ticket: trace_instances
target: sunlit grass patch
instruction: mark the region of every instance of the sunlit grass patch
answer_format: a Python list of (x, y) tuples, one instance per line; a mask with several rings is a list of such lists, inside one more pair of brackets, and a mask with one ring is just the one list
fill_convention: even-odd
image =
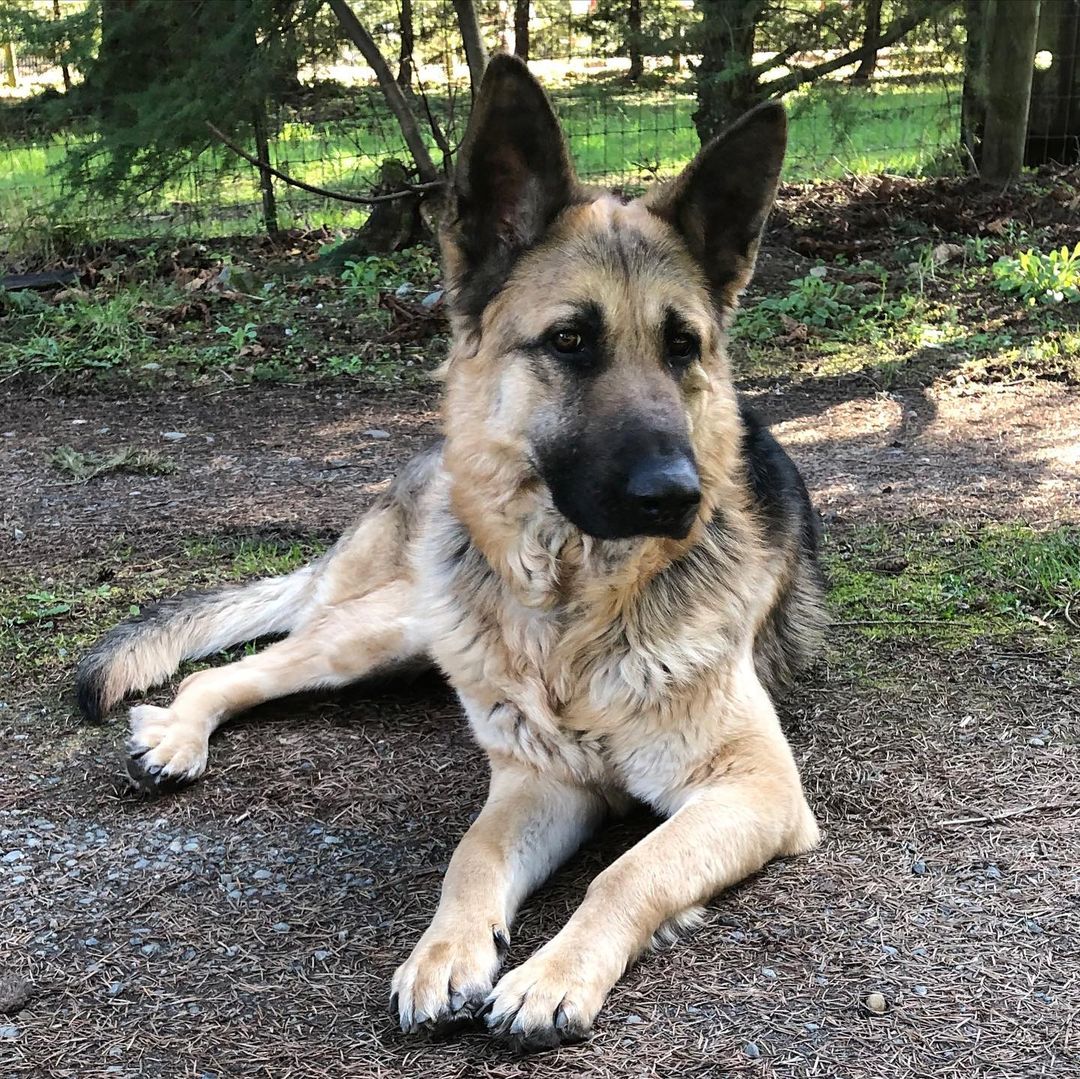
[(831, 584), (830, 599), (835, 621), (873, 638), (932, 638), (943, 643), (962, 645), (980, 637), (1010, 635), (1024, 630), (1044, 632), (1074, 632), (1080, 625), (1080, 526), (1067, 526), (1041, 531), (1019, 523), (967, 527), (951, 523), (932, 529), (906, 529), (896, 525), (869, 525), (836, 534), (826, 545), (825, 561)]

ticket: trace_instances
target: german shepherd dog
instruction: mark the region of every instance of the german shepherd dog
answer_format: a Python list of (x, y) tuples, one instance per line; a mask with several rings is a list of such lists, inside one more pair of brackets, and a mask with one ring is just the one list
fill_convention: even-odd
[[(187, 677), (170, 707), (132, 708), (129, 772), (146, 789), (192, 781), (205, 770), (209, 734), (235, 712), (296, 691), (341, 686), (401, 664), (433, 660), (453, 685), (491, 768), (490, 796), (450, 861), (434, 920), (392, 979), (392, 1010), (406, 1033), (441, 1029), (480, 1018), (494, 1034), (525, 1050), (583, 1039), (614, 983), (652, 940), (693, 919), (704, 901), (779, 856), (808, 851), (820, 837), (770, 696), (813, 654), (823, 621), (816, 519), (794, 463), (735, 397), (723, 331), (751, 274), (785, 150), (786, 120), (780, 104), (763, 104), (707, 145), (679, 177), (630, 202), (578, 184), (555, 115), (541, 87), (519, 60), (501, 55), (491, 60), (471, 116), (440, 235), (454, 339), (445, 368), (444, 440), (411, 461), (384, 494), (323, 557), (289, 575), (166, 603), (116, 627), (87, 654), (77, 674), (81, 706), (95, 720), (128, 694), (160, 682), (182, 662), (264, 634), (288, 635), (259, 654)], [(608, 813), (623, 811), (636, 799), (667, 819), (596, 878), (566, 926), (531, 958), (496, 980), (518, 906)]]

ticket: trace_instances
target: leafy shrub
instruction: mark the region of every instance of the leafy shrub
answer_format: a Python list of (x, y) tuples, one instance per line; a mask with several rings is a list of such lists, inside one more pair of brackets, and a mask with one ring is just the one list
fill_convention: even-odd
[(1067, 245), (1046, 255), (1031, 248), (1015, 257), (1003, 256), (992, 267), (997, 288), (1002, 292), (1018, 294), (1027, 304), (1074, 302), (1080, 301), (1080, 242), (1070, 251)]

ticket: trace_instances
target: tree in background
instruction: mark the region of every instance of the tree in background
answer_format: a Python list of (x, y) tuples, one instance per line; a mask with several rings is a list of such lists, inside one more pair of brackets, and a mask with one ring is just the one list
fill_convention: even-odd
[(65, 91), (72, 88), (72, 71), (81, 72), (94, 56), (94, 37), (99, 17), (97, 4), (60, 6), (59, 0), (54, 0), (48, 5), (27, 5), (16, 0), (0, 0), (0, 41), (14, 54), (11, 43), (18, 41), (22, 48), (36, 55), (53, 57), (62, 74)]
[(627, 19), (628, 30), (627, 34), (626, 49), (630, 62), (627, 78), (632, 83), (639, 82), (644, 72), (642, 29), (642, 15), (641, 0), (628, 0)]
[(644, 60), (647, 56), (673, 58), (684, 50), (683, 35), (688, 11), (676, 0), (598, 0), (586, 13), (576, 16), (566, 7), (559, 10), (549, 4), (533, 6), (546, 16), (551, 29), (561, 27), (570, 31), (575, 38), (589, 40), (597, 50), (627, 57), (629, 64), (626, 79), (632, 83), (639, 83), (644, 73)]
[(531, 13), (531, 5), (530, 0), (515, 0), (514, 13), (514, 53), (526, 61), (529, 57), (529, 24)]
[[(783, 4), (770, 0), (696, 0), (700, 17), (689, 51), (702, 55), (695, 72), (698, 105), (693, 118), (702, 142), (712, 137), (749, 108), (768, 98), (776, 98), (852, 64), (856, 64), (903, 39), (921, 24), (949, 9), (949, 0), (893, 0), (891, 18), (875, 40), (867, 40), (862, 12), (853, 5), (823, 4), (813, 0), (790, 0)], [(830, 58), (805, 66), (792, 66), (792, 60), (798, 53), (831, 52)], [(766, 49), (770, 43), (774, 50), (766, 59), (755, 62), (755, 52)]]
[(881, 20), (882, 0), (865, 0), (865, 26), (863, 34), (863, 44), (864, 54), (858, 68), (851, 78), (852, 83), (865, 83), (871, 79), (876, 69), (878, 57), (878, 41), (881, 36)]
[[(100, 45), (93, 60), (85, 65), (85, 81), (67, 97), (66, 106), (91, 119), (93, 138), (67, 155), (68, 183), (86, 195), (136, 202), (145, 193), (160, 188), (213, 142), (206, 121), (237, 137), (253, 136), (265, 145), (267, 98), (282, 88), (282, 73), (296, 67), (291, 21), (303, 14), (301, 5), (274, 0), (247, 0), (241, 3), (157, 3), (152, 0), (102, 0), (100, 7)], [(267, 229), (274, 232), (273, 201), (263, 186)]]
[(414, 62), (415, 38), (412, 0), (400, 0), (398, 21), (399, 25), (400, 41), (399, 64), (397, 78), (398, 85), (406, 92), (411, 86)]

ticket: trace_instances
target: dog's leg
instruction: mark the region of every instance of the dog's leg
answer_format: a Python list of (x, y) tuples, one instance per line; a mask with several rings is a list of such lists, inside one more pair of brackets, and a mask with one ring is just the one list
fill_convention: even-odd
[(595, 791), (562, 782), (527, 769), (494, 763), (488, 801), (452, 856), (444, 881), (440, 903), (431, 925), (392, 979), (391, 1008), (404, 1031), (436, 1030), (472, 1019), (488, 994), (509, 941), (509, 928), (520, 902), (576, 848), (605, 812), (606, 801)]
[(411, 612), (411, 588), (403, 581), (388, 585), (360, 598), (326, 610), (282, 641), (237, 662), (198, 672), (183, 681), (170, 708), (142, 705), (131, 709), (128, 770), (134, 782), (148, 791), (194, 781), (206, 768), (209, 735), (230, 717), (257, 704), (297, 692), (348, 685), (376, 671), (422, 655), (426, 648)]
[(701, 783), (670, 818), (593, 880), (584, 901), (561, 932), (522, 965), (504, 975), (489, 997), (487, 1022), (490, 1029), (520, 1049), (541, 1049), (584, 1038), (610, 989), (658, 930), (694, 913), (708, 898), (760, 868), (774, 856), (805, 851), (817, 844), (817, 827), (804, 798), (791, 754), (778, 733), (775, 738), (749, 737), (714, 762), (712, 777)]

